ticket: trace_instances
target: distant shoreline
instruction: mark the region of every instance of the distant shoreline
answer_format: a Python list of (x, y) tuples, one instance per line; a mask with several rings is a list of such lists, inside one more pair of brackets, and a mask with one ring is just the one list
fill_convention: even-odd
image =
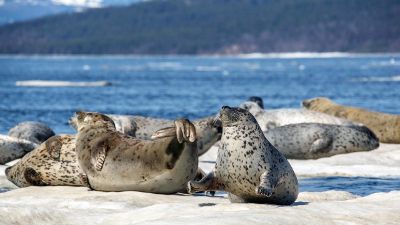
[(189, 57), (232, 58), (258, 59), (269, 58), (282, 58), (280, 59), (289, 58), (337, 58), (378, 57), (386, 57), (391, 56), (396, 57), (400, 57), (400, 52), (365, 53), (349, 52), (275, 52), (267, 53), (253, 52), (255, 53), (231, 54), (164, 54), (0, 54), (0, 59), (5, 58), (71, 58), (76, 58), (83, 57), (81, 58), (100, 57), (109, 57), (116, 58), (120, 57), (139, 58), (143, 58), (161, 57), (166, 58), (185, 57)]

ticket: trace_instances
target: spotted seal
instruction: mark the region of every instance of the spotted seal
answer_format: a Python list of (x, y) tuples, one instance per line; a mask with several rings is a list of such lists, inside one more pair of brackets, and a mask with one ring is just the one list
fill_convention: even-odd
[(78, 186), (87, 186), (87, 180), (85, 175), (79, 166), (75, 149), (75, 137), (72, 135), (58, 135), (50, 138), (39, 146), (34, 150), (25, 155), (22, 159), (12, 166), (7, 168), (5, 172), (8, 180), (9, 180), (19, 187), (36, 186), (43, 186), (48, 185), (55, 186), (59, 185)]
[(327, 157), (338, 154), (362, 151), (369, 151), (379, 147), (379, 140), (373, 132), (366, 127), (356, 126), (346, 126), (326, 124), (308, 123), (302, 123), (298, 124), (292, 124), (283, 126), (268, 130), (264, 133), (266, 137), (286, 158), (293, 159), (315, 159), (323, 157)]
[(303, 123), (321, 123), (325, 124), (346, 125), (362, 125), (348, 120), (317, 112), (304, 109), (288, 108), (283, 109), (265, 110), (260, 107), (257, 103), (248, 101), (243, 103), (238, 107), (248, 110), (256, 119), (260, 126), (263, 131), (265, 131), (281, 126), (290, 124)]
[(139, 191), (156, 193), (169, 194), (177, 192), (184, 188), (187, 182), (195, 177), (198, 164), (195, 127), (188, 120), (182, 119), (175, 121), (175, 126), (170, 128), (165, 128), (156, 132), (153, 136), (153, 140), (143, 140), (128, 136), (116, 131), (114, 123), (109, 117), (98, 113), (90, 112), (77, 112), (77, 123), (78, 131), (76, 145), (76, 149), (80, 166), (87, 176), (90, 187), (95, 190), (108, 191)]
[(0, 135), (0, 164), (4, 164), (6, 163), (14, 160), (20, 158), (37, 147), (37, 144), (27, 140), (8, 136), (6, 135)]
[[(174, 121), (165, 119), (155, 118), (140, 116), (120, 115), (110, 114), (106, 114), (106, 116), (110, 117), (114, 122), (116, 126), (116, 130), (123, 133), (139, 139), (147, 140), (151, 140), (151, 136), (157, 131), (161, 129), (174, 126)], [(210, 149), (221, 138), (222, 128), (217, 126), (213, 126), (212, 123), (214, 116), (212, 117), (207, 117), (193, 121), (193, 123), (196, 129), (197, 139), (198, 152), (199, 156), (202, 155)], [(70, 119), (70, 123), (76, 130), (77, 124), (76, 126), (77, 120), (75, 116)]]
[(32, 121), (26, 121), (16, 125), (16, 126), (9, 130), (9, 131), (8, 135), (12, 137), (23, 139), (30, 141), (37, 144), (40, 144), (45, 141), (52, 136), (56, 135), (55, 134), (53, 130), (45, 124), (43, 123)]
[(309, 99), (302, 102), (303, 107), (307, 109), (335, 116), (364, 124), (366, 126), (372, 130), (378, 137), (381, 142), (388, 143), (400, 143), (400, 115), (397, 115), (370, 111), (366, 109), (340, 105), (327, 98), (319, 97), (317, 98)]
[(284, 205), (290, 205), (295, 201), (298, 195), (298, 182), (295, 174), (291, 166), (287, 160), (265, 137), (255, 118), (246, 110), (238, 108), (232, 108), (225, 106), (221, 109), (219, 118), (222, 123), (223, 131), (220, 146), (215, 167), (211, 173), (210, 173), (200, 181), (190, 181), (188, 185), (189, 192), (205, 191), (212, 190), (223, 190), (229, 192), (229, 197), (232, 202), (243, 202), (266, 203)]

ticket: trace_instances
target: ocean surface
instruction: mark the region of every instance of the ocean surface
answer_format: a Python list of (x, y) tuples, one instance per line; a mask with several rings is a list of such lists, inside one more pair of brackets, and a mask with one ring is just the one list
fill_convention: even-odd
[[(223, 105), (236, 106), (251, 96), (263, 97), (265, 106), (270, 109), (289, 107), (300, 107), (301, 100), (319, 96), (329, 97), (342, 104), (357, 106), (383, 112), (400, 114), (400, 54), (369, 55), (335, 54), (278, 54), (276, 55), (247, 55), (227, 57), (205, 56), (141, 56), (0, 56), (0, 134), (6, 134), (10, 128), (23, 121), (31, 120), (45, 122), (58, 133), (74, 133), (73, 129), (68, 124), (68, 120), (77, 110), (96, 111), (107, 113), (141, 115), (172, 119), (182, 117), (194, 119), (215, 114)], [(384, 190), (400, 189), (400, 179), (388, 180), (370, 180), (366, 178), (351, 180), (345, 178), (338, 177), (304, 180), (300, 181), (305, 190), (338, 189), (341, 183), (355, 187), (353, 193), (362, 194)], [(31, 80), (81, 82), (108, 81), (111, 86), (91, 87), (40, 87), (16, 86), (17, 82)], [(317, 185), (325, 182), (327, 185)]]

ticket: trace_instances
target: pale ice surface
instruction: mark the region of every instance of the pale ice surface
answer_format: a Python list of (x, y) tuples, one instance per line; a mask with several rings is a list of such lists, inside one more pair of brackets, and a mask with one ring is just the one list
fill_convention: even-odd
[(84, 82), (61, 81), (38, 80), (28, 80), (26, 81), (16, 81), (16, 86), (22, 86), (41, 87), (92, 87), (103, 86), (107, 86), (111, 85), (111, 83), (106, 81), (102, 81)]
[(180, 195), (159, 195), (136, 192), (106, 192), (90, 191), (83, 187), (28, 187), (0, 194), (0, 224), (150, 224), (246, 224), (396, 224), (400, 218), (399, 209), (400, 191), (373, 194), (365, 197), (358, 197), (345, 192), (332, 191), (326, 192), (302, 192), (294, 206), (282, 206), (255, 204), (233, 204), (223, 197), (215, 197)]
[[(342, 191), (308, 192), (301, 192), (296, 202), (291, 206), (283, 206), (252, 204), (231, 204), (224, 194), (216, 197), (210, 197), (199, 195), (194, 196), (181, 194), (169, 195), (160, 195), (136, 192), (106, 192), (90, 191), (84, 187), (28, 187), (0, 193), (0, 224), (142, 224), (233, 224), (397, 224), (400, 219), (400, 191), (394, 191), (383, 193), (377, 193), (362, 197)], [(400, 145), (388, 144), (381, 144), (379, 149), (368, 152), (359, 152), (333, 156), (316, 160), (289, 160), (299, 177), (336, 176), (400, 177)], [(200, 167), (208, 171), (213, 168), (218, 148), (214, 147), (200, 158)], [(0, 187), (9, 189), (16, 188), (4, 177), (4, 170), (7, 166), (0, 166)]]

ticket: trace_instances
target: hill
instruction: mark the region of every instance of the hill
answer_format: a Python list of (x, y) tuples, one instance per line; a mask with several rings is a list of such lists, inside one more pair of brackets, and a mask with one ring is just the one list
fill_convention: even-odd
[(195, 54), (265, 52), (313, 51), (320, 52), (333, 51), (356, 52), (400, 52), (400, 1), (396, 0), (236, 0), (157, 0), (140, 3), (125, 7), (114, 7), (89, 10), (83, 13), (66, 14), (46, 17), (27, 22), (17, 23), (0, 27), (0, 53), (49, 54)]

